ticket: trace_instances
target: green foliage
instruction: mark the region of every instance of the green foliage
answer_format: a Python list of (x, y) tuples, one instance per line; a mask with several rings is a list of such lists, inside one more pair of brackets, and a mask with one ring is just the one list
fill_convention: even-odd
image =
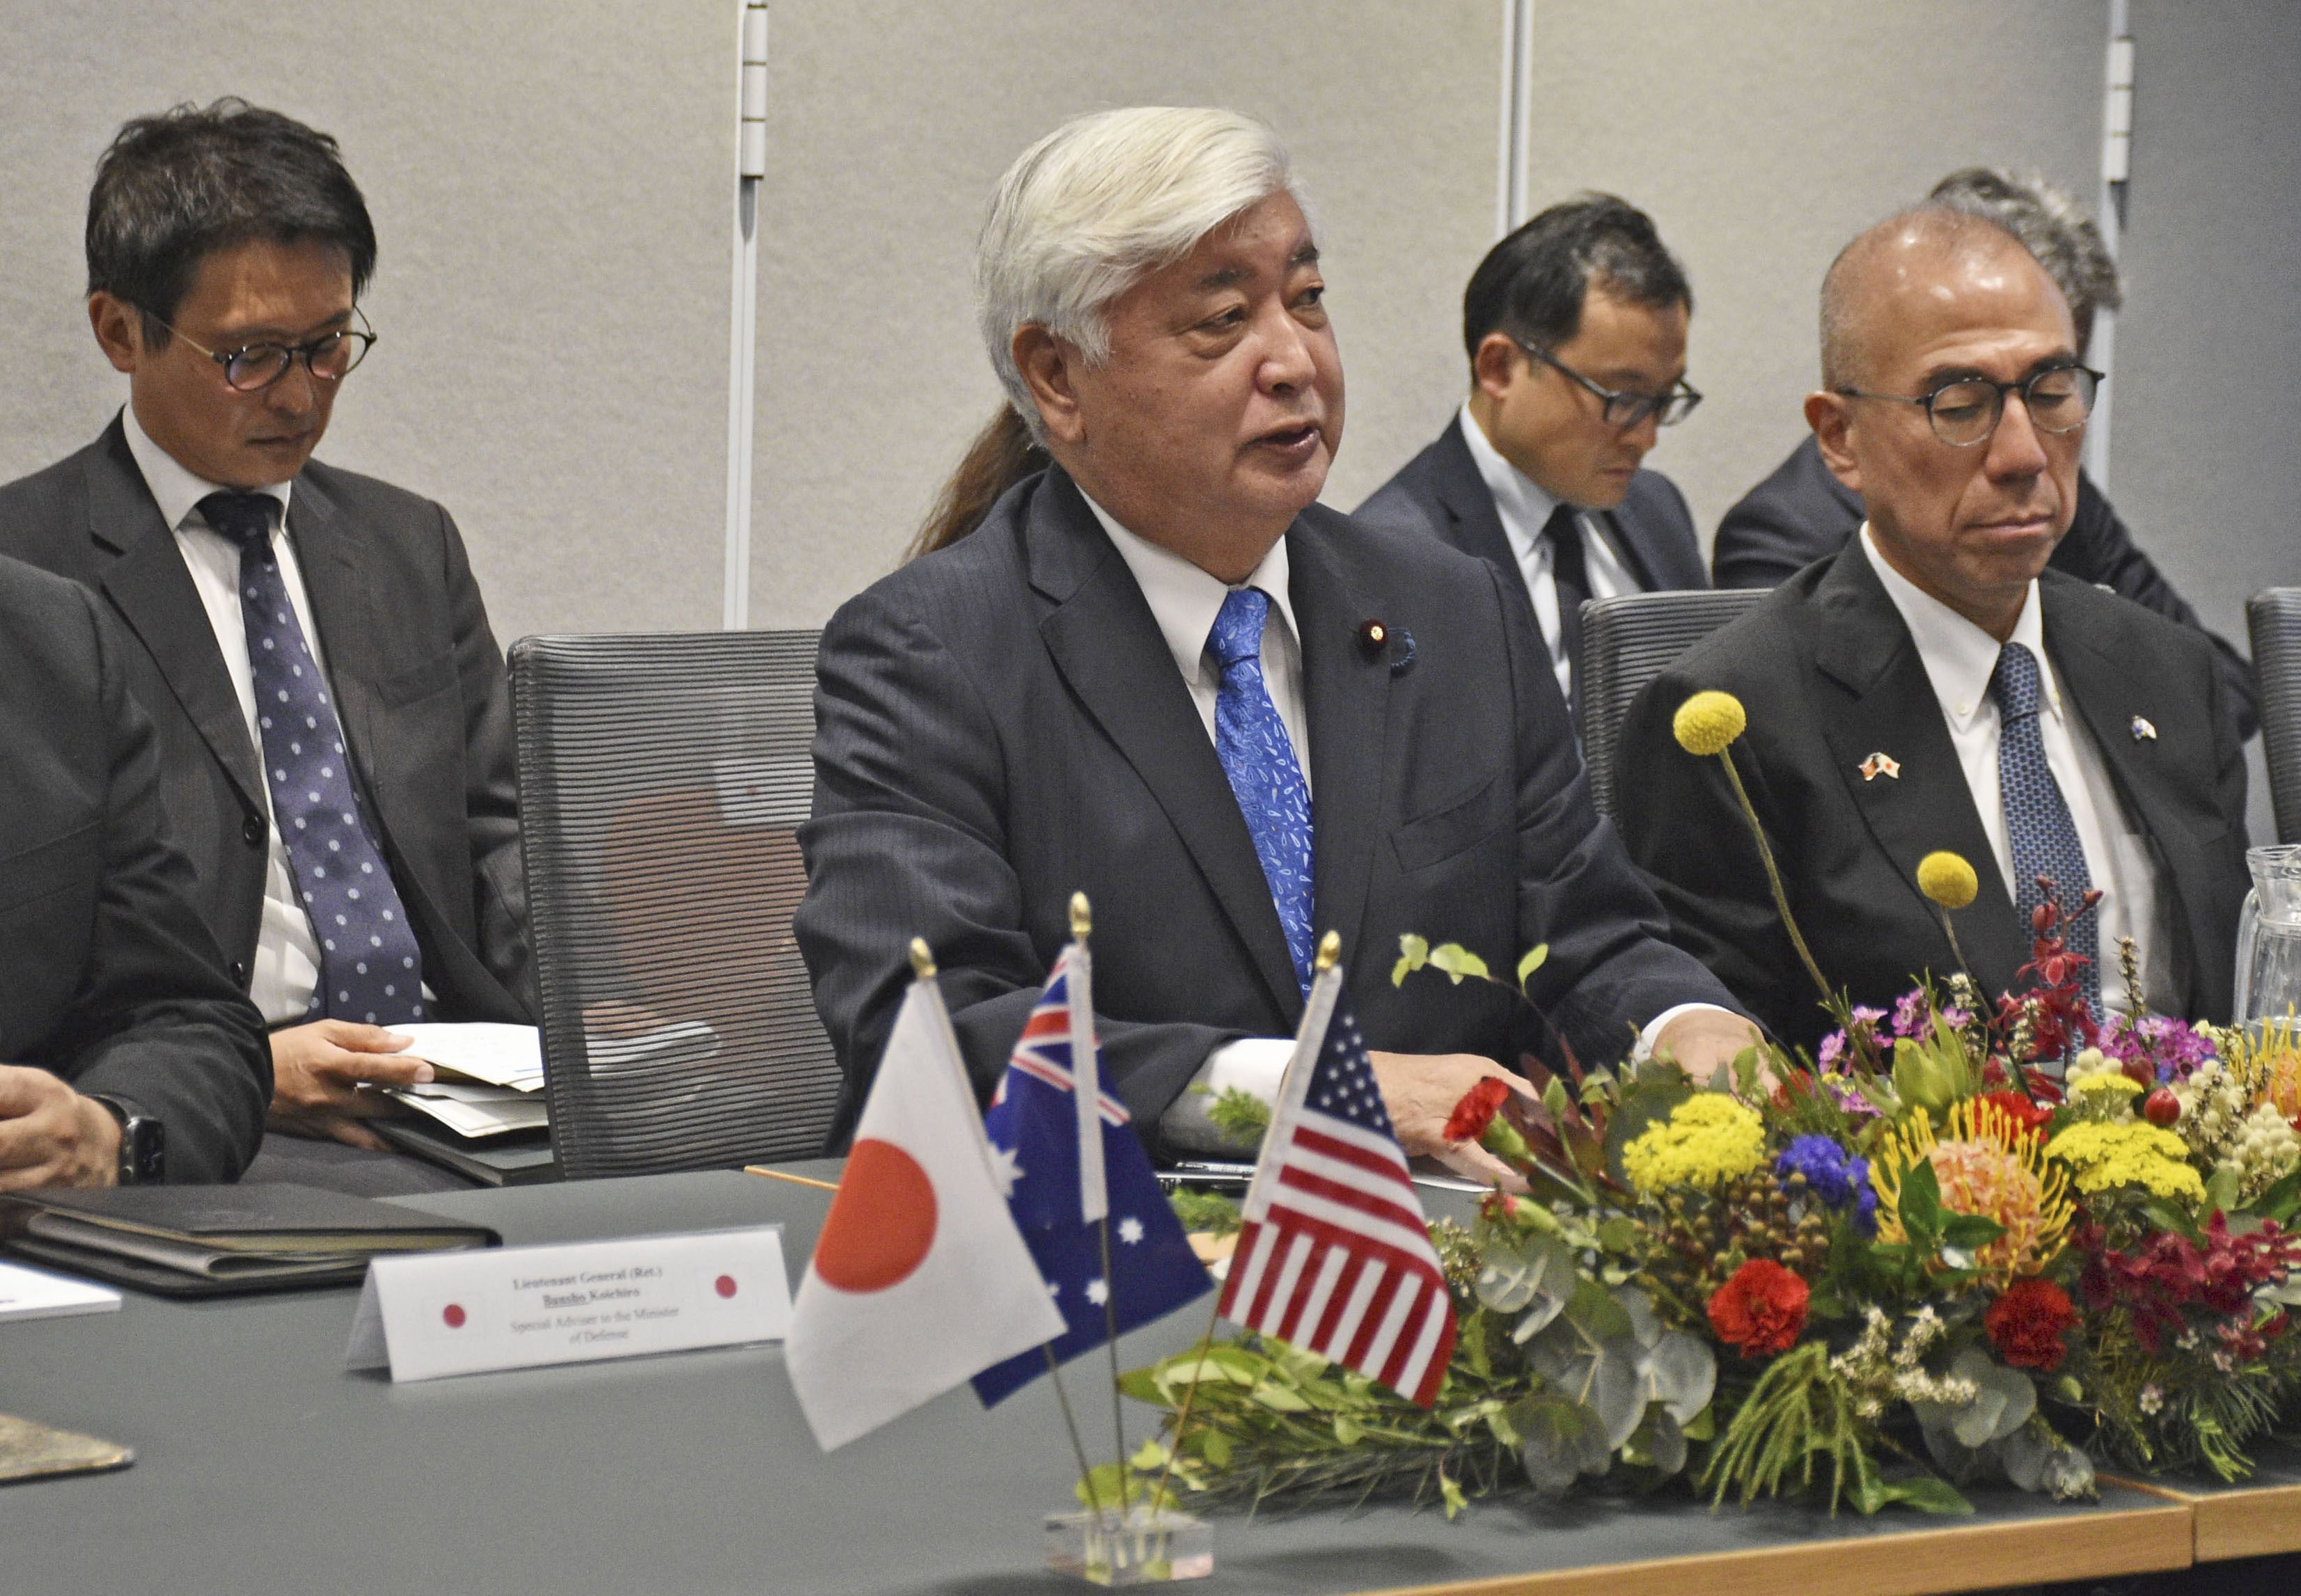
[(1271, 1117), (1270, 1107), (1251, 1093), (1235, 1086), (1225, 1089), (1208, 1107), (1209, 1121), (1233, 1141), (1251, 1145), (1259, 1143), (1268, 1129)]
[(1222, 1194), (1184, 1187), (1167, 1192), (1167, 1201), (1185, 1232), (1201, 1233), (1218, 1237), (1238, 1232), (1242, 1223), (1239, 1206)]

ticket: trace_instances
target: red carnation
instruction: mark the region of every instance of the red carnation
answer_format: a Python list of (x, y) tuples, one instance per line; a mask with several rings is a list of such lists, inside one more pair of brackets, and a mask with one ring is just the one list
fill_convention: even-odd
[(2059, 1286), (2040, 1278), (2018, 1280), (1985, 1312), (1983, 1324), (1993, 1345), (2006, 1366), (2050, 1373), (2059, 1367), (2065, 1355), (2063, 1336), (2079, 1317), (2071, 1299)]
[(1450, 1144), (1479, 1140), (1510, 1094), (1509, 1086), (1498, 1077), (1482, 1077), (1456, 1105), (1444, 1129), (1444, 1137)]
[(1785, 1351), (1795, 1342), (1806, 1322), (1810, 1291), (1807, 1284), (1797, 1274), (1770, 1259), (1749, 1259), (1710, 1298), (1708, 1317), (1719, 1338), (1749, 1358), (1767, 1357)]

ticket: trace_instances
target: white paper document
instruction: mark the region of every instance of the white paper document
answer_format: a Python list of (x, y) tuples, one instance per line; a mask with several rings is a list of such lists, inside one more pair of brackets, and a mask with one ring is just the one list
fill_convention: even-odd
[(0, 1262), (0, 1321), (51, 1317), (120, 1310), (123, 1298), (118, 1291), (11, 1263)]
[(791, 1309), (778, 1225), (670, 1235), (377, 1258), (371, 1264), (345, 1355), (347, 1369), (389, 1366), (395, 1383), (781, 1339)]
[(540, 1091), (544, 1081), (540, 1031), (536, 1026), (490, 1023), (423, 1023), (390, 1026), (392, 1032), (412, 1039), (406, 1054), (431, 1061), (440, 1074), (528, 1092)]
[(510, 1088), (440, 1081), (423, 1085), (388, 1090), (387, 1095), (448, 1127), (463, 1137), (473, 1139), (545, 1127), (549, 1124), (548, 1106), (543, 1097)]

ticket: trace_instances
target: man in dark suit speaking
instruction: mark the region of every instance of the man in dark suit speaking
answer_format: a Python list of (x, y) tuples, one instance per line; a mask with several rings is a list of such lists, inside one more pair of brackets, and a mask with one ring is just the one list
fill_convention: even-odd
[(1691, 294), (1686, 277), (1644, 213), (1611, 195), (1586, 195), (1546, 209), (1497, 244), (1476, 269), (1464, 296), (1464, 341), (1470, 359), (1472, 390), (1452, 424), (1355, 512), (1365, 522), (1424, 529), (1502, 571), (1527, 606), (1570, 704), (1582, 601), (1631, 592), (1709, 586), (1691, 515), (1678, 488), (1660, 473), (1639, 468), (1662, 427), (1685, 419), (1701, 398), (1684, 380)]
[[(989, 1093), (1061, 944), (1074, 889), (1093, 900), (1098, 1020), (1115, 1089), (1155, 1144), (1187, 1145), (1192, 1082), (1269, 1091), (1301, 1007), (1317, 934), (1339, 932), (1351, 994), (1392, 1115), (1410, 1151), (1441, 1152), (1447, 1111), (1531, 1032), (1506, 994), (1425, 977), (1391, 984), (1402, 932), (1463, 940), (1505, 970), (1535, 943), (1551, 948), (1532, 992), (1585, 1059), (1619, 1057), (1640, 1027), (1693, 1069), (1709, 1070), (1752, 1034), (1705, 971), (1659, 939), (1660, 912), (1590, 805), (1555, 681), (1520, 603), (1494, 570), (1427, 539), (1389, 536), (1315, 505), (1342, 429), (1343, 380), (1316, 248), (1273, 134), (1228, 112), (1139, 108), (1075, 120), (1010, 167), (983, 235), (976, 270), (983, 332), (1003, 384), (1056, 463), (1010, 489), (972, 535), (916, 561), (841, 607), (821, 642), (815, 814), (799, 835), (811, 880), (795, 929), (849, 1083), (835, 1137), (853, 1124), (907, 978), (906, 939), (926, 938), (977, 1087)], [(1462, 1166), (1500, 1172), (1475, 1145), (1456, 1151)]]
[(376, 259), (371, 218), (331, 140), (286, 117), (230, 100), (130, 121), (100, 162), (88, 215), (88, 309), (98, 346), (129, 380), (129, 404), (92, 446), (0, 491), (0, 549), (100, 592), (134, 640), (125, 664), (131, 690), (157, 728), (161, 787), (171, 837), (195, 865), (199, 913), (272, 1031), (276, 1126), (380, 1146), (360, 1122), (386, 1101), (361, 1086), (430, 1078), (383, 1027), (416, 1019), (526, 1020), (528, 973), (508, 702), (502, 663), (456, 527), (442, 507), (414, 494), (312, 461), (341, 385), (374, 339), (356, 304)]
[(2014, 986), (2044, 875), (2072, 909), (2088, 889), (2104, 896), (2070, 936), (2110, 1007), (2126, 1001), (2115, 972), (2119, 938), (2134, 938), (2152, 1010), (2225, 1021), (2230, 1012), (2236, 921), (2245, 890), (2245, 770), (2231, 697), (2204, 636), (2047, 566), (2077, 505), (2076, 462), (2095, 391), (2063, 296), (2020, 240), (1994, 221), (1937, 201), (1888, 220), (1852, 243), (1831, 267), (1822, 292), (1822, 386), (1804, 404), (1823, 460), (1863, 501), (1867, 523), (1841, 553), (1803, 571), (1660, 676), (1633, 706), (1619, 752), (1623, 831), (1633, 856), (1657, 882), (1677, 932), (1785, 1040), (1813, 1044), (1829, 1025), (1777, 918), (1754, 848), (1716, 760), (1689, 756), (1672, 742), (1671, 715), (1693, 691), (1719, 688), (1743, 698), (1750, 729), (1730, 752), (1783, 863), (1789, 902), (1827, 977), (1861, 1004), (1887, 1004), (1920, 972), (1953, 973), (1956, 956), (1913, 876), (1926, 853), (1951, 849), (1974, 865), (1980, 895), (1955, 918), (1964, 954), (1989, 994)]
[(149, 1181), (214, 1182), (234, 1180), (254, 1156), (262, 1134), (270, 1076), (259, 1016), (227, 974), (222, 955), (191, 904), (189, 865), (163, 841), (152, 725), (129, 693), (125, 646), (85, 589), (2, 557), (0, 561), (0, 1191)]

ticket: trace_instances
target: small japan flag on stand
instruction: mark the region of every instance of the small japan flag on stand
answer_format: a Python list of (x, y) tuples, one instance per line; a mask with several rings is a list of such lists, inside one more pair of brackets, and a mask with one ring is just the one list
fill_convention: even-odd
[(797, 1298), (786, 1341), (786, 1359), (795, 1393), (820, 1445), (828, 1451), (863, 1434), (996, 1364), (1060, 1336), (1067, 1328), (1008, 1209), (959, 1052), (922, 944), (913, 944), (917, 979), (908, 990), (890, 1036), (833, 1205)]
[(1243, 1225), (1218, 1306), (1221, 1316), (1376, 1379), (1424, 1408), (1432, 1405), (1445, 1373), (1456, 1333), (1451, 1299), (1407, 1166), (1376, 1086), (1363, 1038), (1341, 999), (1343, 972), (1322, 948), (1321, 965), (1243, 1211)]

